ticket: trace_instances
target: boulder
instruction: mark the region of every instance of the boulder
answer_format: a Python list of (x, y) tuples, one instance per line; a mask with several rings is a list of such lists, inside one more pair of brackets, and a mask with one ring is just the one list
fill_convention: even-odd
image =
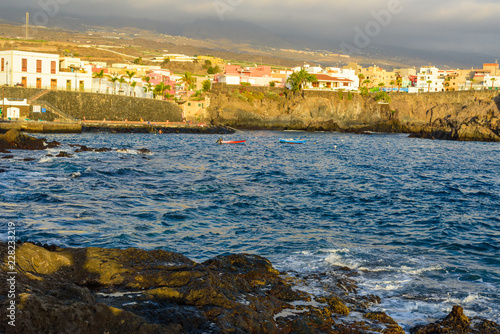
[(31, 150), (42, 150), (48, 147), (53, 147), (59, 144), (55, 142), (50, 143), (50, 145), (43, 139), (33, 137), (26, 135), (15, 129), (11, 129), (3, 135), (0, 134), (0, 150), (18, 149)]
[(463, 312), (463, 308), (455, 305), (449, 315), (444, 318), (444, 319), (428, 325), (420, 325), (415, 327), (410, 330), (410, 334), (438, 334), (442, 333), (465, 334), (500, 334), (500, 325), (480, 318), (475, 318), (471, 321)]

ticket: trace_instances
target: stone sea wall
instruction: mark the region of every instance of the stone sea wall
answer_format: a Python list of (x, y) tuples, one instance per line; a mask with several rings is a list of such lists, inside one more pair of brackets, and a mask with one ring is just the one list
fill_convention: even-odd
[[(111, 121), (139, 121), (141, 118), (147, 121), (156, 122), (178, 122), (182, 121), (182, 109), (174, 103), (165, 101), (116, 95), (92, 93), (60, 91), (50, 91), (33, 102), (35, 105), (37, 100), (42, 101), (46, 101), (71, 117), (81, 120), (85, 117), (88, 120), (101, 120), (105, 119)], [(32, 89), (13, 87), (7, 87), (5, 90), (5, 96), (9, 98), (26, 99), (30, 99), (43, 91), (39, 89)], [(45, 115), (38, 113), (30, 115), (33, 119), (38, 118), (45, 120), (52, 120), (59, 117), (49, 112)]]

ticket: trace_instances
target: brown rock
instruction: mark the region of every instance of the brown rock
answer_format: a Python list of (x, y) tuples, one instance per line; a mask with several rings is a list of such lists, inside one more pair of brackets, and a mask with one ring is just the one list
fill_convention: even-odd
[(8, 131), (3, 135), (0, 135), (0, 149), (18, 149), (37, 150), (41, 150), (46, 148), (45, 141), (42, 139), (35, 138), (21, 133), (19, 130), (12, 129)]
[(410, 334), (438, 334), (442, 333), (465, 334), (500, 334), (500, 325), (480, 318), (474, 318), (472, 321), (464, 315), (462, 306), (453, 306), (453, 308), (449, 315), (442, 320), (428, 325), (420, 325), (415, 327), (410, 330)]

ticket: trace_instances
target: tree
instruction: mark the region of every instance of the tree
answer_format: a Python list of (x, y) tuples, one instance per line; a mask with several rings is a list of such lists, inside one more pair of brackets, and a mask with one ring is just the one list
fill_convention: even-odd
[(475, 81), (474, 77), (473, 79), (472, 77), (470, 80), (471, 85), (470, 86), (470, 90), (474, 89), (473, 88), (473, 84)]
[(135, 59), (134, 59), (133, 63), (136, 64), (140, 64), (142, 61), (142, 57), (140, 57)]
[(208, 60), (205, 60), (203, 67), (204, 68), (208, 69), (212, 66), (212, 62), (211, 61), (207, 59)]
[(359, 75), (358, 73), (359, 83), (359, 87), (363, 86), (362, 85), (362, 81), (365, 77), (361, 72)]
[(314, 82), (318, 81), (316, 76), (309, 73), (304, 69), (299, 70), (301, 71), (294, 72), (288, 77), (287, 82), (291, 87), (291, 90), (295, 93), (300, 92), (305, 84)]
[(118, 79), (119, 85), (119, 92), (123, 91), (122, 90), (122, 84), (126, 83), (126, 78), (125, 80), (124, 76), (122, 76)]
[(363, 82), (363, 84), (366, 84), (367, 89), (368, 87), (368, 86), (371, 82), (371, 80), (367, 79), (366, 78)]
[(156, 99), (157, 96), (164, 96), (166, 91), (170, 90), (171, 88), (171, 86), (170, 85), (166, 85), (162, 82), (161, 82), (155, 86), (153, 90), (153, 95)]
[(495, 78), (490, 78), (490, 79), (492, 82), (492, 91), (494, 88), (494, 84), (497, 79)]
[(382, 90), (382, 88), (386, 85), (382, 82), (378, 84), (379, 89)]
[(105, 73), (104, 75), (104, 71), (103, 69), (99, 72), (94, 72), (93, 75), (94, 78), (98, 78), (99, 80), (99, 88), (98, 92), (100, 92), (101, 88), (101, 81), (103, 77), (104, 79)]
[(390, 81), (391, 90), (392, 92), (394, 85), (397, 83), (393, 80)]
[(128, 76), (129, 83), (128, 81), (129, 87), (129, 89), (132, 81), (132, 78), (135, 76), (136, 72), (127, 70), (125, 71), (126, 73), (127, 78)]
[(145, 93), (147, 94), (148, 93), (153, 90), (153, 86), (152, 84), (148, 82), (148, 83), (145, 84), (143, 88)]
[(386, 92), (381, 91), (375, 96), (375, 100), (378, 101), (383, 100), (388, 103), (390, 103), (391, 99), (388, 93)]
[(130, 96), (132, 96), (132, 92), (134, 92), (134, 97), (135, 95), (135, 87), (137, 86), (137, 82), (135, 81), (131, 83), (130, 86), (132, 89), (131, 93), (130, 91)]
[(428, 92), (430, 92), (430, 87), (432, 83), (432, 80), (427, 80), (426, 82), (428, 85)]
[(204, 92), (208, 92), (211, 88), (211, 81), (207, 79), (202, 82), (202, 89)]
[(400, 77), (395, 81), (397, 81), (398, 89), (398, 94), (400, 91), (400, 89), (402, 85), (402, 78)]
[(275, 87), (276, 85), (276, 81), (270, 81), (269, 84), (270, 87)]
[(186, 92), (186, 93), (193, 88), (194, 84), (195, 84), (196, 80), (192, 75), (190, 72), (185, 72), (181, 78), (180, 79), (180, 80), (184, 85)]
[(107, 76), (109, 81), (113, 84), (113, 93), (116, 94), (116, 85), (115, 85), (116, 83), (119, 79), (119, 77), (115, 75), (109, 75)]

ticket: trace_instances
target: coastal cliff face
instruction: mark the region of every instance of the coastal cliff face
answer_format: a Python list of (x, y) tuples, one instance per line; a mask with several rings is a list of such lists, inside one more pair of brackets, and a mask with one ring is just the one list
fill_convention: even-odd
[(284, 91), (280, 94), (274, 93), (252, 92), (249, 88), (237, 90), (227, 89), (213, 94), (210, 108), (202, 118), (207, 121), (239, 128), (254, 129), (289, 129), (315, 131), (334, 131), (357, 132), (372, 131), (413, 133), (421, 137), (443, 139), (466, 140), (500, 141), (500, 95), (490, 92), (449, 92), (425, 94), (390, 94), (390, 103), (375, 100), (374, 96), (362, 96), (355, 94), (314, 91), (307, 91), (303, 94), (293, 95)]

